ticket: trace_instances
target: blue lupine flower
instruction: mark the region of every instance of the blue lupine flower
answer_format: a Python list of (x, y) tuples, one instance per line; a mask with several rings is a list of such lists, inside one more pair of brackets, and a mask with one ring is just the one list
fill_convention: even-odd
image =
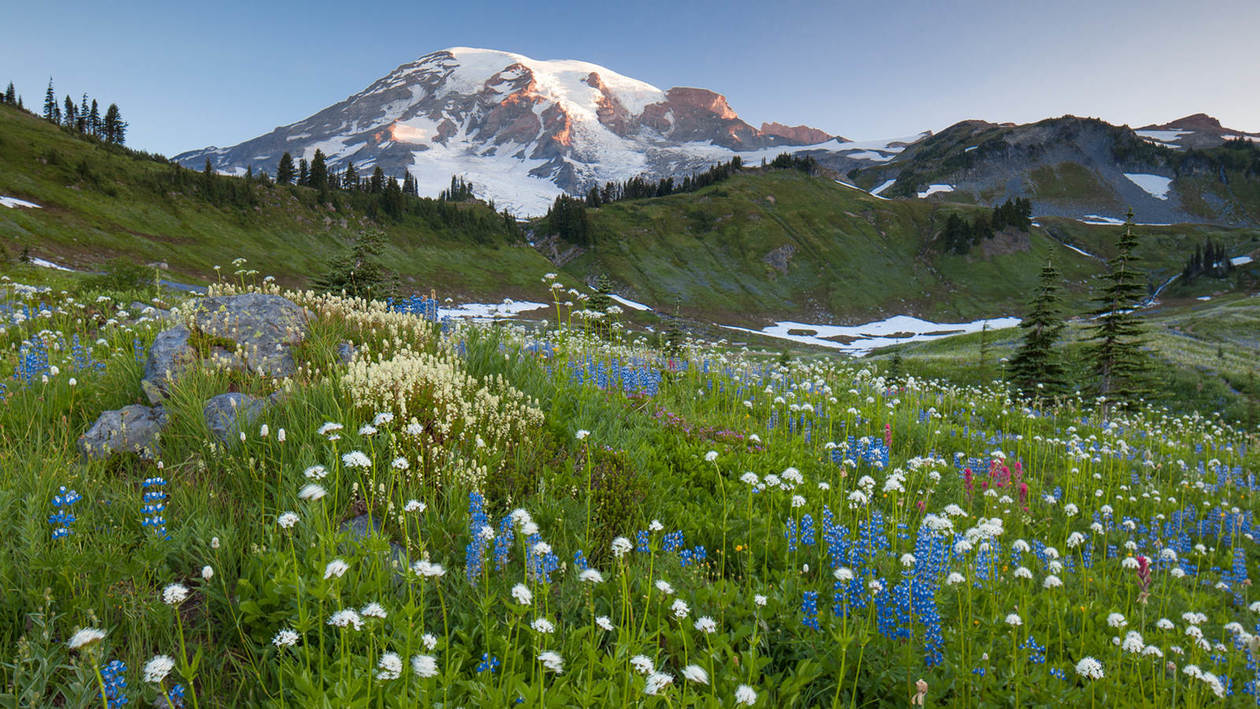
[(81, 496), (74, 490), (61, 486), (58, 492), (52, 499), (52, 506), (57, 509), (48, 519), (49, 524), (53, 526), (52, 539), (63, 538), (73, 533), (70, 527), (77, 519), (71, 510), (71, 506), (80, 500)]
[(153, 477), (145, 479), (142, 485), (144, 490), (141, 511), (143, 515), (142, 526), (150, 528), (154, 536), (163, 539), (170, 539), (165, 526), (166, 521), (163, 515), (166, 508), (165, 501), (169, 495), (162, 489), (167, 483), (162, 477)]
[(806, 591), (803, 595), (803, 599), (801, 607), (801, 611), (804, 617), (802, 622), (804, 626), (811, 628), (815, 630), (820, 630), (820, 626), (818, 620), (818, 613), (817, 600), (819, 595), (817, 591)]
[(492, 674), (496, 672), (501, 663), (497, 657), (489, 655), (488, 653), (483, 653), (481, 661), (476, 668), (476, 672), (480, 673), (489, 670)]
[(125, 677), (127, 666), (123, 661), (113, 660), (100, 669), (107, 706), (112, 709), (126, 705), (129, 700), (125, 694), (127, 685)]
[(470, 517), (469, 530), (472, 537), (466, 547), (466, 576), (470, 583), (475, 584), (484, 564), (486, 540), (482, 535), (482, 530), (489, 526), (489, 520), (484, 510), (484, 497), (476, 491), (469, 493), (469, 513)]

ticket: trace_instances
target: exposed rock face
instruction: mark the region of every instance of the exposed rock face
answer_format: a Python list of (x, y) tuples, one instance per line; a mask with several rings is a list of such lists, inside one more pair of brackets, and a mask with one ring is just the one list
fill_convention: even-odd
[(303, 342), (307, 333), (307, 314), (301, 307), (282, 297), (268, 294), (250, 293), (241, 295), (204, 298), (196, 303), (189, 316), (190, 323), (198, 332), (216, 340), (225, 340), (235, 344), (242, 352), (245, 365), (249, 372), (272, 377), (286, 377), (296, 372), (289, 346)]
[(167, 420), (166, 411), (161, 407), (148, 407), (140, 405), (129, 405), (120, 409), (103, 412), (91, 428), (78, 439), (79, 450), (86, 458), (103, 459), (115, 453), (134, 452), (146, 457), (155, 457), (158, 453), (158, 437)]
[(823, 131), (807, 126), (788, 126), (773, 122), (763, 122), (759, 131), (764, 134), (778, 136), (799, 145), (812, 145), (822, 143), (830, 140), (834, 137)]
[(249, 426), (261, 415), (268, 405), (268, 401), (247, 394), (234, 392), (217, 395), (206, 402), (203, 413), (207, 427), (215, 438), (226, 445), (230, 445), (239, 438), (243, 426)]

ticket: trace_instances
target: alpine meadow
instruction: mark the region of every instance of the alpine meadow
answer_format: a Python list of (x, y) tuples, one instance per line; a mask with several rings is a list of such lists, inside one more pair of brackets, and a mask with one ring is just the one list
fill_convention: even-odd
[[(1215, 0), (1173, 32), (1166, 9), (1125, 1), (1095, 11), (1127, 41), (1175, 37), (1178, 68), (1130, 87), (1131, 60), (1064, 6), (1032, 11), (970, 0), (953, 9), (814, 5), (773, 17), (753, 4), (707, 8), (555, 7), (544, 20), (512, 6), (391, 9), (389, 21), (323, 6), (165, 7), (115, 9), (19, 4), (0, 50), (0, 198), (0, 702), (13, 707), (837, 707), (1260, 707), (1260, 526), (1260, 112), (1234, 51), (1260, 17), (1253, 6)], [(592, 62), (446, 44), (470, 38), (545, 55), (587, 56), (658, 81), (723, 83), (726, 95), (688, 84), (666, 89)], [(1006, 68), (976, 59), (1014, 34), (1025, 38)], [(1091, 56), (1101, 93), (1058, 56)], [(1046, 116), (1045, 105), (1097, 107), (1106, 117)], [(845, 124), (902, 138), (851, 139)]]

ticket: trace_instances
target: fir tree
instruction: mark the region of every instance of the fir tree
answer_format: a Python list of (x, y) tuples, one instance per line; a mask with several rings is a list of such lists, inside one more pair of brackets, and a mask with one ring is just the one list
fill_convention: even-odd
[(97, 100), (92, 99), (88, 119), (88, 130), (91, 135), (100, 137), (102, 121)]
[(289, 185), (293, 183), (294, 177), (294, 165), (291, 153), (285, 152), (280, 159), (277, 166), (276, 179), (277, 184)]
[(609, 308), (613, 303), (611, 296), (612, 290), (612, 284), (606, 274), (600, 274), (595, 283), (595, 293), (589, 298), (588, 305), (589, 309), (603, 313), (607, 312)]
[(1039, 399), (1048, 399), (1065, 393), (1067, 386), (1064, 369), (1055, 346), (1066, 324), (1060, 314), (1058, 293), (1060, 277), (1052, 262), (1047, 261), (1040, 274), (1039, 286), (1030, 307), (1028, 316), (1019, 323), (1024, 332), (1024, 340), (1008, 365), (1008, 382), (1024, 396)]
[(52, 77), (50, 76), (48, 86), (46, 91), (43, 109), (43, 116), (45, 120), (52, 122), (58, 122), (58, 118), (56, 114), (59, 112), (57, 106)]
[(297, 179), (297, 184), (300, 186), (309, 186), (309, 165), (305, 158), (300, 158)]
[(325, 156), (321, 150), (317, 149), (310, 164), (309, 181), (309, 186), (321, 192), (326, 191), (329, 186), (328, 173)]
[(103, 121), (102, 136), (106, 142), (120, 145), (125, 142), (125, 134), (127, 126), (126, 122), (121, 119), (121, 114), (116, 104), (111, 103), (107, 109)]
[(385, 236), (380, 231), (364, 231), (359, 234), (347, 252), (333, 260), (329, 271), (313, 280), (315, 288), (322, 291), (334, 293), (344, 292), (347, 296), (375, 299), (382, 299), (391, 296), (394, 290), (393, 279), (378, 260), (385, 242)]
[(90, 109), (88, 95), (84, 93), (79, 107), (76, 114), (76, 129), (81, 133), (85, 134), (89, 133), (89, 115)]
[(1144, 274), (1138, 267), (1138, 259), (1134, 252), (1138, 243), (1133, 231), (1133, 213), (1129, 210), (1124, 231), (1117, 245), (1117, 255), (1109, 261), (1107, 274), (1102, 277), (1104, 284), (1096, 299), (1098, 306), (1092, 313), (1096, 318), (1087, 352), (1093, 376), (1095, 392), (1104, 400), (1104, 410), (1114, 402), (1126, 408), (1133, 408), (1146, 393), (1146, 377), (1149, 367), (1148, 357), (1143, 351), (1144, 329), (1136, 311), (1147, 292)]
[(76, 105), (68, 94), (64, 97), (63, 124), (65, 127), (72, 128), (76, 127)]
[(344, 189), (351, 190), (357, 190), (359, 186), (359, 179), (358, 174), (352, 162), (348, 162), (342, 177), (342, 185)]
[(4, 102), (11, 105), (16, 104), (16, 95), (14, 83), (10, 82), (9, 83), (4, 95)]

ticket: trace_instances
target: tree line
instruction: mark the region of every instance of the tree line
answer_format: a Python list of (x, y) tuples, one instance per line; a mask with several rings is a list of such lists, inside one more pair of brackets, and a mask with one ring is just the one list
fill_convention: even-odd
[(949, 214), (942, 232), (943, 251), (959, 255), (965, 255), (975, 246), (985, 240), (993, 237), (995, 233), (1007, 228), (1014, 228), (1027, 233), (1031, 226), (1031, 201), (1023, 197), (1008, 200), (995, 208), (990, 216), (980, 215), (969, 221), (956, 212)]
[(1225, 278), (1233, 271), (1233, 265), (1223, 246), (1209, 240), (1204, 244), (1198, 245), (1188, 259), (1181, 273), (1183, 283), (1189, 283), (1199, 276), (1206, 276), (1214, 278)]
[[(77, 103), (68, 93), (61, 102), (57, 101), (53, 80), (50, 76), (44, 99), (42, 115), (45, 120), (82, 135), (98, 139), (108, 144), (121, 145), (125, 143), (128, 124), (122, 118), (121, 112), (116, 103), (112, 103), (102, 112), (99, 101), (85, 93)], [(0, 98), (0, 103), (11, 105), (26, 111), (22, 97), (17, 94), (14, 83), (10, 82)]]

